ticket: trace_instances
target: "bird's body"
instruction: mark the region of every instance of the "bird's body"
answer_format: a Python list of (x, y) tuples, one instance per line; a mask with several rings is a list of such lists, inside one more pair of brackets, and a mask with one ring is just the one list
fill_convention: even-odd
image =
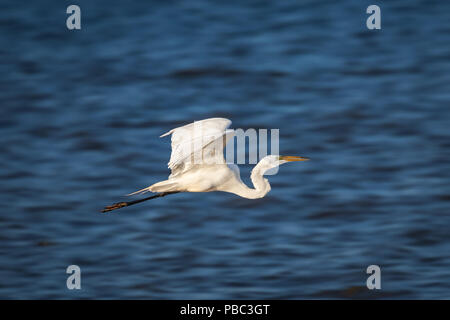
[[(203, 192), (220, 191), (233, 193), (250, 199), (261, 198), (270, 191), (270, 186), (267, 181), (260, 175), (253, 175), (252, 180), (256, 189), (248, 188), (241, 180), (237, 172), (232, 170), (227, 164), (219, 164), (215, 165), (205, 165), (191, 168), (180, 177), (173, 177), (165, 181), (159, 182), (141, 191), (162, 192)], [(256, 177), (262, 178), (255, 181)], [(204, 177), (208, 177), (206, 180)]]
[[(148, 187), (148, 191), (157, 192), (184, 191), (182, 192), (205, 192), (216, 191), (218, 187), (223, 186), (231, 179), (234, 179), (234, 176), (226, 165), (222, 164), (217, 165), (206, 165), (195, 167), (193, 167), (178, 177), (172, 177), (165, 181), (160, 182)], [(203, 178), (208, 175), (208, 179)]]
[[(238, 167), (234, 165), (227, 165), (223, 155), (223, 149), (226, 143), (234, 134), (233, 130), (226, 130), (231, 124), (230, 120), (223, 118), (211, 118), (192, 123), (171, 130), (162, 136), (172, 135), (171, 139), (172, 152), (168, 166), (171, 170), (171, 174), (168, 179), (132, 193), (128, 195), (140, 194), (148, 192), (158, 193), (160, 197), (171, 193), (186, 192), (204, 192), (219, 191), (232, 193), (248, 199), (255, 199), (264, 197), (271, 189), (269, 182), (263, 176), (268, 170), (287, 162), (309, 160), (303, 157), (270, 155), (263, 158), (252, 170), (251, 178), (254, 188), (250, 188), (241, 181)], [(106, 207), (103, 211), (109, 211), (142, 201), (142, 200), (127, 202), (122, 202)], [(158, 196), (158, 195), (147, 198), (150, 199)]]

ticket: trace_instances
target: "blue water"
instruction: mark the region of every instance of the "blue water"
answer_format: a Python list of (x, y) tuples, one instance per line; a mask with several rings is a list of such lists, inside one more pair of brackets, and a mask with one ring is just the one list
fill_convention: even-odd
[[(15, 299), (129, 298), (146, 299), (379, 298), (450, 299), (450, 111), (450, 1), (378, 1), (382, 14), (382, 30), (367, 30), (365, 9), (373, 2), (357, 1), (228, 1), (214, 4), (210, 1), (107, 2), (78, 0), (82, 15), (82, 30), (69, 32), (66, 27), (68, 1), (1, 2), (0, 7), (0, 177), (0, 298)], [(280, 154), (310, 156), (310, 162), (283, 165), (277, 175), (269, 177), (273, 190), (262, 200), (247, 200), (225, 193), (177, 194), (102, 215), (99, 210), (104, 206), (124, 199), (123, 195), (168, 177), (169, 140), (157, 137), (174, 127), (209, 117), (231, 118), (234, 128), (280, 128)], [(81, 291), (66, 289), (66, 267), (73, 264), (81, 266)], [(366, 289), (366, 268), (373, 264), (381, 266), (381, 290)], [(240, 171), (247, 183), (252, 165), (243, 165)]]

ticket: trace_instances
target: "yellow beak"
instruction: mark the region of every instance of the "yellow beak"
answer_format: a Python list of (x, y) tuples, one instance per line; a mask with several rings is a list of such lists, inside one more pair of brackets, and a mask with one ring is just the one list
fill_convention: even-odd
[(282, 160), (291, 162), (294, 161), (305, 161), (310, 160), (309, 158), (297, 156), (280, 156), (279, 159)]

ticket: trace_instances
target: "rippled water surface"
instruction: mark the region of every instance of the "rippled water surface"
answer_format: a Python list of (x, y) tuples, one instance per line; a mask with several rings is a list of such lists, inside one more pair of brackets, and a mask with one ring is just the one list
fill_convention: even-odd
[[(82, 31), (68, 31), (65, 25), (67, 1), (7, 2), (0, 3), (0, 139), (1, 143), (0, 242), (0, 298), (132, 298), (145, 299), (290, 298), (450, 298), (450, 163), (450, 2), (441, 1), (379, 2), (382, 12), (382, 30), (371, 31), (366, 28), (366, 8), (371, 3), (363, 1), (230, 1), (214, 4), (210, 1), (124, 2), (81, 1)], [(177, 194), (106, 214), (98, 213), (103, 206), (122, 199), (122, 195), (167, 178), (170, 140), (157, 137), (175, 126), (210, 117), (230, 117), (234, 128), (280, 128), (280, 153), (308, 156), (313, 161), (282, 166), (278, 174), (269, 177), (273, 189), (263, 200), (245, 200), (228, 193)], [(382, 289), (376, 292), (366, 289), (366, 268), (373, 263), (381, 267)], [(82, 291), (66, 290), (67, 265), (78, 264), (82, 271)], [(251, 165), (243, 165), (240, 172), (248, 184)]]

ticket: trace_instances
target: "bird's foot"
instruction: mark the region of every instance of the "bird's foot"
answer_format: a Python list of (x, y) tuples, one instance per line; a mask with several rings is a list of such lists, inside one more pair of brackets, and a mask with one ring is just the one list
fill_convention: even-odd
[(128, 205), (127, 202), (119, 202), (114, 204), (113, 204), (109, 206), (107, 206), (100, 212), (107, 212), (124, 207)]

